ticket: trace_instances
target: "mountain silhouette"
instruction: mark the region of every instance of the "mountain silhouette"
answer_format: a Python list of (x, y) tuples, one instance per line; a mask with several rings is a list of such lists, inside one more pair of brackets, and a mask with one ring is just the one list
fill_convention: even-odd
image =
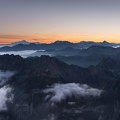
[(48, 44), (43, 43), (39, 44), (41, 43), (30, 43), (24, 40), (23, 41), (19, 41), (11, 44), (10, 45), (6, 45), (0, 48), (0, 51), (13, 51), (28, 50), (43, 50), (50, 49), (54, 49), (58, 50), (68, 48), (66, 47), (71, 47), (75, 49), (84, 49), (88, 48), (92, 46), (97, 46), (112, 47), (119, 47), (120, 45), (120, 44), (114, 43), (109, 43), (105, 41), (97, 43), (93, 42), (88, 42), (90, 41), (86, 42), (84, 41), (77, 43), (73, 43), (66, 41), (56, 41), (52, 43)]

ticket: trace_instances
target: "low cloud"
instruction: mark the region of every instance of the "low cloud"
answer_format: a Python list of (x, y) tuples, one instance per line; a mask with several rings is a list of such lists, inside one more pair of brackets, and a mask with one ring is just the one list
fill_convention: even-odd
[(9, 55), (14, 54), (15, 55), (19, 55), (25, 58), (30, 56), (32, 54), (36, 52), (38, 50), (24, 50), (22, 51), (14, 51), (4, 52), (0, 52), (0, 55), (9, 54)]
[(8, 98), (7, 95), (10, 91), (11, 93), (11, 88), (9, 87), (3, 86), (5, 87), (0, 88), (0, 111), (8, 110), (7, 109), (6, 102), (10, 102), (12, 100), (12, 96)]
[(115, 48), (119, 48), (120, 46), (120, 45), (115, 45), (111, 47)]
[[(12, 99), (12, 95), (8, 97), (7, 95), (10, 91), (11, 92), (12, 89), (10, 87), (6, 86), (5, 86), (1, 88), (0, 89), (0, 111), (7, 110), (6, 102), (10, 102)], [(5, 71), (5, 72), (0, 70), (0, 86), (4, 85), (9, 79), (9, 78), (15, 74), (15, 72), (9, 71)]]
[(15, 73), (16, 72), (9, 71), (5, 71), (5, 72), (0, 70), (0, 85), (2, 85), (8, 81), (10, 77), (12, 77)]
[(43, 89), (43, 93), (47, 94), (46, 98), (44, 99), (46, 100), (50, 100), (48, 101), (53, 102), (55, 103), (60, 102), (68, 98), (69, 96), (69, 98), (73, 96), (77, 98), (84, 97), (86, 97), (91, 96), (96, 97), (100, 96), (103, 91), (95, 88), (89, 87), (89, 86), (85, 84), (80, 84), (82, 85), (74, 83), (69, 83), (67, 84), (55, 84), (51, 86), (51, 87), (44, 90)]

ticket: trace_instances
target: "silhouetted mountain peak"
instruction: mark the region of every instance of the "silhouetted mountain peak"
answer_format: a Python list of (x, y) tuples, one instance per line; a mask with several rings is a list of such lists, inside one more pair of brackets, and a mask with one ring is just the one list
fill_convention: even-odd
[(94, 43), (96, 42), (90, 41), (81, 41), (78, 43)]
[[(120, 46), (119, 44), (113, 43), (109, 43), (105, 41), (97, 43), (95, 42), (89, 41), (85, 42), (87, 41), (83, 41), (79, 43), (74, 43), (67, 41), (61, 41), (59, 40), (49, 44), (40, 44), (32, 42), (28, 42), (24, 40), (20, 41), (19, 41), (12, 44), (9, 44), (8, 47), (4, 46), (0, 48), (0, 51), (14, 51), (29, 50), (43, 50), (50, 49), (54, 49), (58, 50), (68, 48), (66, 47), (70, 47), (76, 49), (86, 49), (90, 47), (95, 45), (96, 46), (101, 46), (110, 47), (108, 46), (116, 48)], [(25, 46), (23, 46), (19, 47), (21, 46), (17, 46), (21, 44)], [(18, 47), (20, 48), (17, 48)]]
[(110, 43), (105, 40), (103, 42), (104, 43)]
[(22, 41), (18, 41), (11, 43), (11, 45), (15, 45), (20, 44), (29, 45), (27, 44), (31, 43), (25, 40), (20, 40)]
[(68, 41), (64, 41), (58, 40), (53, 43), (55, 44), (65, 44), (72, 43)]

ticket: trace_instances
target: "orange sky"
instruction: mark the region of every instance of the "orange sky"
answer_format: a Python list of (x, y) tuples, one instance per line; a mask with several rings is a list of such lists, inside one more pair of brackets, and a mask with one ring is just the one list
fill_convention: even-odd
[(104, 34), (99, 35), (95, 35), (91, 34), (92, 35), (86, 34), (69, 34), (65, 35), (61, 34), (42, 34), (38, 35), (0, 35), (0, 42), (1, 44), (5, 44), (13, 42), (22, 40), (26, 40), (32, 42), (50, 43), (55, 41), (58, 40), (66, 41), (75, 42), (86, 41), (90, 41), (101, 42), (105, 40), (109, 42), (113, 42), (120, 43), (120, 35), (114, 35), (110, 34), (106, 35), (108, 34), (104, 35)]
[(65, 40), (73, 42), (87, 41), (91, 41), (100, 42), (105, 40), (109, 42), (113, 42), (120, 43), (120, 0), (65, 0), (37, 0), (29, 1), (29, 2), (25, 0), (12, 0), (14, 1), (6, 0), (1, 0), (0, 3), (0, 43), (8, 43), (23, 40), (31, 41), (36, 42), (48, 43), (53, 42), (57, 40)]

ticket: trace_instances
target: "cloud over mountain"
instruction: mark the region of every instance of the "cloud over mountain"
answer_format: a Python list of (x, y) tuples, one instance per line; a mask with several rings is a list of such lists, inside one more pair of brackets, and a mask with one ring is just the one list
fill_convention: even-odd
[[(12, 97), (12, 93), (8, 98), (7, 94), (11, 92), (12, 89), (10, 87), (6, 86), (2, 87), (0, 89), (0, 111), (7, 110), (6, 102), (7, 102), (11, 101), (13, 96)], [(11, 77), (15, 74), (15, 72), (9, 71), (1, 71), (0, 69), (0, 86), (4, 85), (9, 79)]]
[(12, 89), (9, 87), (3, 86), (5, 87), (0, 88), (0, 111), (7, 110), (6, 102), (8, 102), (12, 100), (12, 96), (8, 98), (7, 95), (10, 91), (11, 92)]
[(9, 81), (7, 80), (15, 74), (15, 72), (9, 71), (5, 71), (5, 72), (0, 70), (0, 85), (2, 85), (7, 81)]
[(96, 97), (100, 96), (103, 91), (95, 88), (89, 87), (88, 85), (84, 84), (68, 83), (66, 84), (55, 84), (51, 86), (51, 87), (44, 90), (43, 89), (43, 93), (50, 94), (48, 95), (47, 95), (45, 99), (47, 100), (48, 98), (50, 102), (56, 102), (54, 103), (60, 102), (68, 98), (69, 97), (75, 96), (77, 98), (91, 96)]

